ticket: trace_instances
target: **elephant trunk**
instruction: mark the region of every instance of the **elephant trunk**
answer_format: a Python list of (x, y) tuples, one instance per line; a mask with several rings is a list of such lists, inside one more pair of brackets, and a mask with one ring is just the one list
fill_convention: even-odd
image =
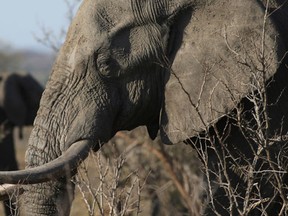
[(24, 194), (22, 195), (22, 199), (24, 215), (38, 216), (47, 215), (55, 215), (60, 216), (69, 215), (70, 213), (71, 204), (74, 198), (74, 183), (66, 181), (64, 179), (60, 181), (51, 181), (34, 185), (24, 185)]
[[(80, 118), (83, 109), (79, 107), (83, 103), (77, 103), (78, 97), (78, 89), (63, 84), (64, 80), (60, 80), (52, 77), (47, 85), (41, 101), (37, 116), (34, 123), (34, 127), (30, 136), (28, 148), (26, 152), (26, 172), (35, 175), (27, 178), (27, 183), (33, 183), (44, 182), (43, 183), (24, 186), (24, 192), (23, 196), (24, 202), (24, 207), (26, 215), (69, 215), (70, 208), (74, 193), (74, 184), (69, 180), (75, 173), (78, 164), (88, 156), (89, 151), (94, 145), (89, 136), (84, 136), (86, 131), (80, 130), (74, 130), (76, 124), (83, 125), (83, 122), (87, 122), (85, 118)], [(65, 79), (68, 83), (77, 83), (74, 79), (68, 81)], [(47, 173), (43, 177), (38, 173)], [(43, 181), (50, 179), (55, 179), (48, 182)], [(34, 182), (33, 178), (38, 178)]]
[[(65, 151), (59, 155), (59, 152), (54, 152), (53, 148), (57, 147), (60, 149), (60, 145), (57, 141), (58, 138), (53, 138), (54, 134), (47, 135), (47, 133), (51, 133), (58, 130), (54, 127), (53, 130), (43, 129), (44, 125), (40, 125), (36, 124), (31, 134), (28, 148), (26, 154), (26, 170), (20, 172), (24, 173), (22, 177), (27, 174), (27, 180), (22, 181), (25, 183), (40, 183), (38, 184), (32, 184), (24, 185), (23, 204), (25, 215), (31, 215), (35, 216), (42, 215), (69, 215), (71, 203), (74, 197), (74, 184), (69, 180), (75, 173), (76, 168), (79, 163), (87, 157), (90, 149), (90, 142), (86, 140), (82, 140), (74, 143)], [(52, 179), (52, 181), (44, 182), (44, 181)], [(49, 119), (48, 117), (44, 119)]]

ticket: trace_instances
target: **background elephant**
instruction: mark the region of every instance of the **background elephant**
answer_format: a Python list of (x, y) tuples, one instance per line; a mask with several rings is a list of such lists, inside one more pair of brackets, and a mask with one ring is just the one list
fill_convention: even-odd
[[(80, 161), (86, 158), (90, 149), (96, 151), (119, 130), (130, 130), (140, 125), (146, 125), (151, 138), (155, 138), (159, 130), (162, 141), (167, 144), (177, 143), (192, 137), (197, 137), (196, 145), (199, 149), (215, 143), (219, 143), (221, 151), (223, 138), (234, 146), (257, 145), (255, 140), (239, 139), (230, 135), (236, 125), (233, 121), (241, 109), (241, 116), (250, 122), (253, 128), (257, 119), (249, 121), (249, 117), (255, 118), (254, 111), (247, 107), (252, 112), (246, 112), (242, 104), (235, 115), (229, 115), (230, 120), (222, 128), (218, 125), (222, 132), (218, 133), (215, 127), (211, 139), (201, 139), (200, 133), (204, 131), (209, 132), (211, 127), (222, 117), (228, 114), (237, 106), (243, 97), (255, 93), (260, 96), (267, 86), (270, 93), (264, 94), (270, 106), (264, 106), (266, 120), (265, 135), (267, 141), (277, 132), (285, 135), (288, 129), (285, 89), (287, 77), (281, 77), (287, 73), (285, 54), (287, 50), (287, 6), (282, 2), (273, 1), (274, 5), (270, 5), (265, 1), (212, 0), (208, 1), (186, 0), (161, 0), (129, 1), (85, 0), (79, 10), (69, 29), (65, 43), (61, 49), (52, 70), (51, 76), (41, 99), (40, 106), (30, 138), (26, 157), (27, 169), (19, 172), (8, 172), (0, 173), (0, 182), (14, 183), (21, 182), (26, 183), (24, 195), (27, 215), (68, 215), (73, 197), (74, 184), (68, 182)], [(241, 134), (241, 124), (234, 134)], [(276, 79), (282, 85), (272, 85)], [(278, 78), (278, 72), (283, 75)]]
[[(22, 127), (26, 125), (32, 125), (38, 109), (40, 99), (43, 89), (40, 85), (32, 76), (28, 75), (23, 75), (15, 73), (4, 73), (4, 72), (0, 74), (0, 159), (1, 157), (0, 166), (0, 171), (17, 170), (18, 168), (14, 147), (13, 128), (16, 127)], [(11, 203), (8, 201), (4, 202), (6, 215), (15, 215), (17, 208), (12, 199)], [(19, 136), (22, 136), (21, 129)]]

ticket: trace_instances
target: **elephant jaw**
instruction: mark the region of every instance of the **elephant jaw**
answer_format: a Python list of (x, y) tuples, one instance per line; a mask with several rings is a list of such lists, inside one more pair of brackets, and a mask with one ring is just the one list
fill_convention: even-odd
[(40, 166), (23, 170), (15, 171), (6, 171), (0, 172), (0, 183), (21, 184), (34, 184), (58, 179), (64, 176), (71, 176), (71, 171), (75, 170), (82, 161), (87, 158), (90, 150), (93, 146), (93, 142), (86, 140), (81, 140), (72, 144), (61, 156), (54, 160), (50, 162)]

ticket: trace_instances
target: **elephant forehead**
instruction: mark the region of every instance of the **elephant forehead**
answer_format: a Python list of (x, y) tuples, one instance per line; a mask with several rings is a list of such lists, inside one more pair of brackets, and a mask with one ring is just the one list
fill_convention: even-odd
[(89, 4), (93, 4), (92, 9), (94, 6), (94, 14), (93, 18), (102, 30), (107, 31), (111, 31), (113, 27), (120, 25), (120, 26), (129, 24), (138, 26), (145, 25), (148, 23), (156, 23), (160, 24), (166, 21), (166, 19), (174, 14), (178, 11), (189, 6), (195, 5), (197, 1), (195, 0), (136, 0), (131, 0), (129, 1), (125, 0), (111, 1), (103, 0), (101, 1), (93, 1)]
[(97, 1), (97, 5), (95, 5), (95, 10), (90, 18), (92, 18), (94, 22), (99, 30), (99, 31), (110, 32), (114, 27), (126, 22), (131, 22), (131, 16), (133, 15), (131, 6), (130, 1), (125, 1), (121, 0), (119, 1)]
[[(84, 56), (90, 55), (104, 46), (106, 50), (114, 46), (115, 48), (115, 43), (111, 46), (106, 47), (113, 39), (121, 49), (123, 40), (115, 40), (119, 36), (126, 36), (125, 40), (135, 41), (136, 53), (138, 47), (146, 49), (148, 42), (153, 43), (154, 36), (158, 34), (149, 30), (159, 30), (161, 35), (163, 26), (165, 30), (165, 25), (178, 11), (191, 5), (197, 1), (195, 0), (180, 0), (176, 1), (168, 0), (119, 0), (115, 1), (99, 0), (85, 0), (81, 6), (69, 29), (65, 43), (61, 50), (63, 54), (60, 55), (62, 59), (68, 58), (67, 61), (71, 60), (71, 56), (78, 52), (82, 59), (86, 57)], [(160, 42), (158, 39), (156, 44), (159, 48)], [(135, 40), (139, 37), (139, 40)]]
[(112, 35), (122, 29), (127, 27), (140, 26), (150, 24), (157, 24), (161, 25), (164, 21), (165, 23), (169, 17), (173, 17), (178, 11), (191, 5), (196, 4), (197, 0), (180, 0), (176, 1), (168, 0), (119, 0), (115, 1), (99, 0), (95, 1), (91, 0), (86, 0), (82, 5), (72, 25), (71, 29), (77, 28), (81, 28), (82, 34), (92, 37), (101, 33)]

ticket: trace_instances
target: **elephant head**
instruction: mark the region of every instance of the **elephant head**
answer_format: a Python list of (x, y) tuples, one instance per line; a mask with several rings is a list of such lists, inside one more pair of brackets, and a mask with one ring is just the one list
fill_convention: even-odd
[(118, 130), (129, 130), (141, 125), (146, 125), (151, 138), (155, 138), (159, 130), (163, 142), (169, 144), (179, 142), (195, 135), (226, 114), (246, 95), (252, 90), (252, 79), (256, 76), (248, 65), (253, 65), (257, 71), (263, 71), (264, 64), (269, 68), (262, 74), (261, 79), (268, 79), (275, 74), (286, 52), (285, 42), (276, 21), (285, 29), (286, 22), (280, 16), (274, 20), (268, 13), (268, 8), (261, 1), (211, 0), (204, 1), (196, 0), (117, 0), (84, 0), (75, 18), (70, 27), (64, 44), (59, 53), (40, 103), (40, 107), (36, 118), (26, 154), (27, 169), (23, 171), (0, 173), (0, 183), (40, 183), (25, 187), (25, 196), (28, 215), (55, 215), (68, 214), (73, 194), (67, 184), (67, 178), (74, 174), (78, 164), (87, 156), (90, 149), (97, 151), (102, 143), (107, 142)]

